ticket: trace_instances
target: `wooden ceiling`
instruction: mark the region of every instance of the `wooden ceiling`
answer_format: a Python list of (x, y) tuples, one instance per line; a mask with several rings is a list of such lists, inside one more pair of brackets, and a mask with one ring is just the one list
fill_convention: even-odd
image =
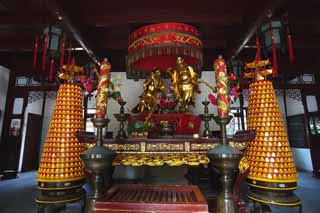
[[(213, 59), (220, 53), (229, 58), (242, 42), (254, 23), (265, 11), (269, 7), (281, 1), (281, 6), (274, 12), (276, 17), (288, 11), (295, 51), (296, 61), (294, 66), (283, 66), (283, 69), (294, 72), (308, 72), (318, 68), (320, 59), (318, 52), (320, 48), (320, 17), (319, 13), (320, 1), (316, 0), (295, 1), (267, 0), (263, 1), (253, 0), (224, 0), (178, 1), (172, 0), (150, 1), (145, 0), (135, 1), (127, 1), (119, 0), (115, 1), (97, 0), (55, 0), (58, 6), (69, 18), (86, 43), (99, 58), (108, 57), (113, 65), (115, 71), (124, 71), (128, 44), (128, 35), (137, 28), (147, 24), (162, 22), (182, 22), (196, 26), (201, 32), (204, 45), (204, 69), (211, 69)], [(57, 20), (49, 9), (45, 0), (1, 0), (0, 5), (0, 56), (4, 57), (11, 54), (20, 55), (27, 57), (31, 65), (34, 38), (36, 34), (40, 34), (45, 26), (56, 22)], [(243, 48), (239, 56), (247, 60), (254, 58), (255, 48)], [(86, 63), (90, 60), (84, 51), (79, 51), (75, 53), (80, 63)], [(70, 32), (68, 36), (74, 47), (81, 47)], [(248, 45), (254, 45), (254, 39), (250, 39)], [(287, 59), (279, 64), (288, 64)]]

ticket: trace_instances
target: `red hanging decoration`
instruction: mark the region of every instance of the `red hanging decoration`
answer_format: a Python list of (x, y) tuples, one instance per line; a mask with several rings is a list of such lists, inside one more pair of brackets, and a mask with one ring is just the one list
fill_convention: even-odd
[(198, 29), (193, 26), (187, 24), (170, 22), (158, 23), (144, 26), (136, 30), (129, 35), (129, 40), (127, 64), (128, 68), (127, 72), (136, 75), (141, 72), (151, 72), (156, 67), (157, 67), (164, 72), (170, 67), (176, 67), (176, 58), (179, 56), (183, 57), (186, 63), (195, 67), (196, 68), (200, 68), (203, 63), (203, 44), (200, 38), (200, 33)]
[(258, 34), (256, 37), (256, 45), (257, 51), (256, 49), (255, 63), (258, 64), (261, 59), (261, 51), (259, 39)]
[(272, 28), (272, 24), (270, 21), (270, 33), (272, 48), (273, 57), (273, 61), (272, 76), (275, 77), (278, 75), (278, 70), (277, 55), (276, 50), (275, 41)]
[(64, 36), (61, 43), (61, 48), (60, 61), (59, 66), (60, 64), (60, 69), (62, 67), (64, 63), (64, 59), (65, 47), (65, 36)]
[(290, 64), (292, 64), (294, 60), (294, 55), (292, 41), (292, 37), (290, 32), (288, 19), (288, 15), (286, 15), (285, 14), (284, 19), (286, 25), (287, 35), (287, 45), (289, 56)]
[(290, 32), (288, 32), (288, 36), (287, 43), (289, 55), (290, 63), (292, 64), (294, 60), (294, 56), (292, 42), (292, 38)]
[(72, 64), (71, 63), (71, 51), (72, 47), (70, 43), (68, 51), (67, 66), (68, 65)]
[(35, 37), (34, 50), (33, 64), (33, 68), (35, 69), (37, 64), (37, 59), (38, 51), (39, 45), (38, 47), (39, 43), (38, 45), (39, 39), (39, 37), (37, 36)]
[(54, 64), (54, 59), (52, 58), (51, 57), (50, 64), (49, 79), (49, 81), (52, 81), (53, 80), (53, 76)]
[(75, 65), (75, 57), (72, 57), (71, 64), (71, 65)]
[(49, 37), (48, 33), (46, 33), (43, 45), (43, 49), (42, 62), (42, 71), (45, 72), (46, 66), (46, 58), (48, 45), (48, 41)]

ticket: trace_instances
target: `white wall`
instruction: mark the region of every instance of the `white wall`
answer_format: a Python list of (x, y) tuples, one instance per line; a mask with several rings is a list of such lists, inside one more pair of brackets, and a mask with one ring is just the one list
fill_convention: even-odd
[(10, 70), (0, 65), (0, 102), (0, 113), (1, 111), (0, 118), (0, 138), (2, 134), (3, 122), (4, 117), (5, 113), (5, 110), (7, 95), (9, 80), (10, 74)]
[(311, 157), (310, 153), (310, 149), (308, 148), (292, 148), (293, 157), (295, 161), (296, 167), (299, 169), (297, 170), (309, 171), (309, 172), (313, 171)]
[[(127, 113), (138, 104), (139, 100), (139, 96), (143, 93), (143, 84), (144, 80), (135, 81), (131, 79), (127, 79), (126, 77), (126, 73), (124, 72), (113, 72), (115, 73), (111, 73), (111, 77), (114, 78), (118, 75), (121, 79), (121, 83), (120, 90), (124, 100), (127, 102), (125, 106), (125, 112)], [(107, 111), (107, 115), (110, 120), (110, 122), (108, 127), (108, 131), (112, 131), (115, 137), (119, 128), (119, 123), (115, 118), (113, 114), (118, 113), (119, 113), (120, 107), (117, 102), (112, 99), (109, 99)]]
[(304, 114), (304, 109), (301, 101), (298, 101), (291, 98), (287, 96), (286, 98), (287, 110), (287, 114), (288, 116), (292, 116), (300, 114)]
[[(202, 103), (203, 101), (208, 100), (208, 96), (211, 92), (212, 94), (212, 90), (205, 85), (204, 84), (200, 84), (199, 86), (201, 93), (195, 95), (195, 108), (193, 108), (193, 114), (196, 115), (203, 114), (204, 112), (204, 106)], [(215, 75), (213, 71), (203, 71), (201, 77), (203, 80), (214, 86), (216, 85), (215, 80)], [(212, 105), (213, 104), (209, 104), (209, 113), (216, 115), (217, 115), (217, 107)], [(220, 128), (219, 127), (212, 119), (210, 122), (210, 130), (217, 130)], [(201, 134), (204, 128), (204, 124), (202, 121), (201, 126), (201, 127), (200, 134)]]

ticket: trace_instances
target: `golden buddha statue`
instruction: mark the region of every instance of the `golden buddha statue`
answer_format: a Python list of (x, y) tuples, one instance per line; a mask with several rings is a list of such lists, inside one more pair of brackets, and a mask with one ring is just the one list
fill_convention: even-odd
[(135, 107), (132, 110), (133, 113), (143, 113), (141, 112), (148, 113), (152, 113), (155, 109), (157, 102), (158, 95), (165, 89), (164, 83), (162, 77), (161, 79), (161, 74), (160, 69), (156, 68), (145, 81), (143, 87), (144, 91), (141, 97), (139, 104)]
[(179, 110), (185, 112), (187, 112), (189, 108), (189, 105), (194, 105), (194, 100), (193, 100), (195, 92), (200, 93), (200, 91), (197, 83), (198, 81), (197, 73), (194, 71), (192, 67), (187, 65), (182, 57), (178, 57), (177, 60), (177, 65), (175, 71), (171, 68), (169, 68), (167, 72), (171, 75), (172, 86), (176, 97), (178, 99), (179, 105)]

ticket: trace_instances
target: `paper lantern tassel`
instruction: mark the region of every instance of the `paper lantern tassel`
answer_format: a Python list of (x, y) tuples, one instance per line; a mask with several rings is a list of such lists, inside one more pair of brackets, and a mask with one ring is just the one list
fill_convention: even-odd
[(54, 59), (52, 58), (51, 57), (50, 64), (49, 79), (49, 81), (52, 81), (53, 80), (53, 76), (54, 64)]
[(45, 72), (46, 66), (46, 59), (47, 53), (48, 43), (49, 37), (48, 33), (46, 33), (43, 45), (43, 49), (42, 62), (42, 71)]
[(278, 70), (277, 55), (275, 43), (275, 40), (272, 29), (272, 25), (270, 21), (270, 33), (272, 48), (273, 61), (272, 74), (273, 77), (277, 77), (278, 75)]
[(256, 45), (257, 51), (256, 49), (255, 63), (257, 64), (261, 59), (261, 50), (260, 45), (259, 38), (260, 37), (256, 36)]
[(290, 62), (292, 64), (294, 60), (294, 55), (292, 42), (292, 38), (290, 33), (288, 33), (288, 37), (287, 42), (288, 49)]
[(33, 68), (35, 69), (37, 64), (37, 58), (39, 45), (38, 41), (39, 43), (39, 37), (37, 36), (35, 37), (34, 50), (33, 64)]

